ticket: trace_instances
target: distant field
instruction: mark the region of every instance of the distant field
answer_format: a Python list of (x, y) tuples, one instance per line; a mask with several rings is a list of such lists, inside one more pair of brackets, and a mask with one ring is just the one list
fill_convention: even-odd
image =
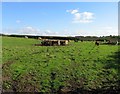
[(94, 42), (75, 42), (71, 41), (68, 46), (34, 46), (34, 44), (40, 43), (40, 41), (36, 39), (15, 38), (11, 37), (3, 37), (2, 40), (2, 68), (3, 85), (2, 87), (4, 92), (56, 92), (61, 89), (60, 88), (61, 86), (63, 92), (67, 91), (84, 90), (95, 90), (93, 89), (99, 90), (103, 89), (105, 90), (111, 88), (111, 86), (114, 91), (118, 86), (118, 82), (120, 79), (118, 73), (120, 66), (118, 62), (120, 61), (118, 54), (120, 55), (120, 52), (117, 45), (103, 45), (95, 46)]

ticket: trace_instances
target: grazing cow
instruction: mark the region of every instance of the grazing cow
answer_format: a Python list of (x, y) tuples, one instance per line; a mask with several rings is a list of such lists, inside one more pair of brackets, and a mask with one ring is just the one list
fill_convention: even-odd
[(28, 39), (28, 36), (25, 36), (26, 39)]
[(35, 44), (35, 46), (43, 46), (40, 44)]
[(98, 43), (96, 40), (95, 45), (99, 46), (99, 41)]
[(80, 41), (83, 42), (83, 40)]
[(120, 44), (118, 43), (120, 42), (116, 41), (116, 45)]
[(38, 37), (38, 40), (42, 40), (42, 38), (40, 37)]

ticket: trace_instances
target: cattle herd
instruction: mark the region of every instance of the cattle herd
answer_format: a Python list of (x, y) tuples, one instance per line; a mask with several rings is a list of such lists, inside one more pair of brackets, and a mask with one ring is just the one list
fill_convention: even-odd
[[(38, 40), (41, 40), (41, 43), (39, 44), (35, 44), (35, 46), (65, 46), (69, 44), (70, 40), (66, 40), (54, 39), (43, 39), (40, 37), (38, 37)], [(109, 41), (105, 42), (100, 41), (96, 40), (95, 43), (96, 46), (99, 46), (101, 44), (105, 44), (114, 45), (112, 44), (116, 45), (119, 45), (119, 42), (118, 41), (114, 42), (114, 43)], [(83, 42), (83, 40), (80, 41)], [(76, 42), (75, 40), (74, 42)], [(78, 42), (78, 41), (77, 40), (77, 42)]]

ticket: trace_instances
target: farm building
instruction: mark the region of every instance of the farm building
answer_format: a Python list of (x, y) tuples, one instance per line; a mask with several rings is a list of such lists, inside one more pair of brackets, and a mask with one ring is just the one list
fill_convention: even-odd
[(51, 39), (42, 39), (41, 45), (48, 46), (57, 46), (64, 45), (68, 45), (68, 40), (59, 40), (55, 39), (57, 40)]

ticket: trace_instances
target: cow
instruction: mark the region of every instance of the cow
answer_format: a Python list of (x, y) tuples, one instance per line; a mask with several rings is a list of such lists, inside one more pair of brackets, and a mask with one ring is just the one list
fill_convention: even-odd
[(95, 45), (99, 46), (99, 41), (98, 43), (96, 40)]

